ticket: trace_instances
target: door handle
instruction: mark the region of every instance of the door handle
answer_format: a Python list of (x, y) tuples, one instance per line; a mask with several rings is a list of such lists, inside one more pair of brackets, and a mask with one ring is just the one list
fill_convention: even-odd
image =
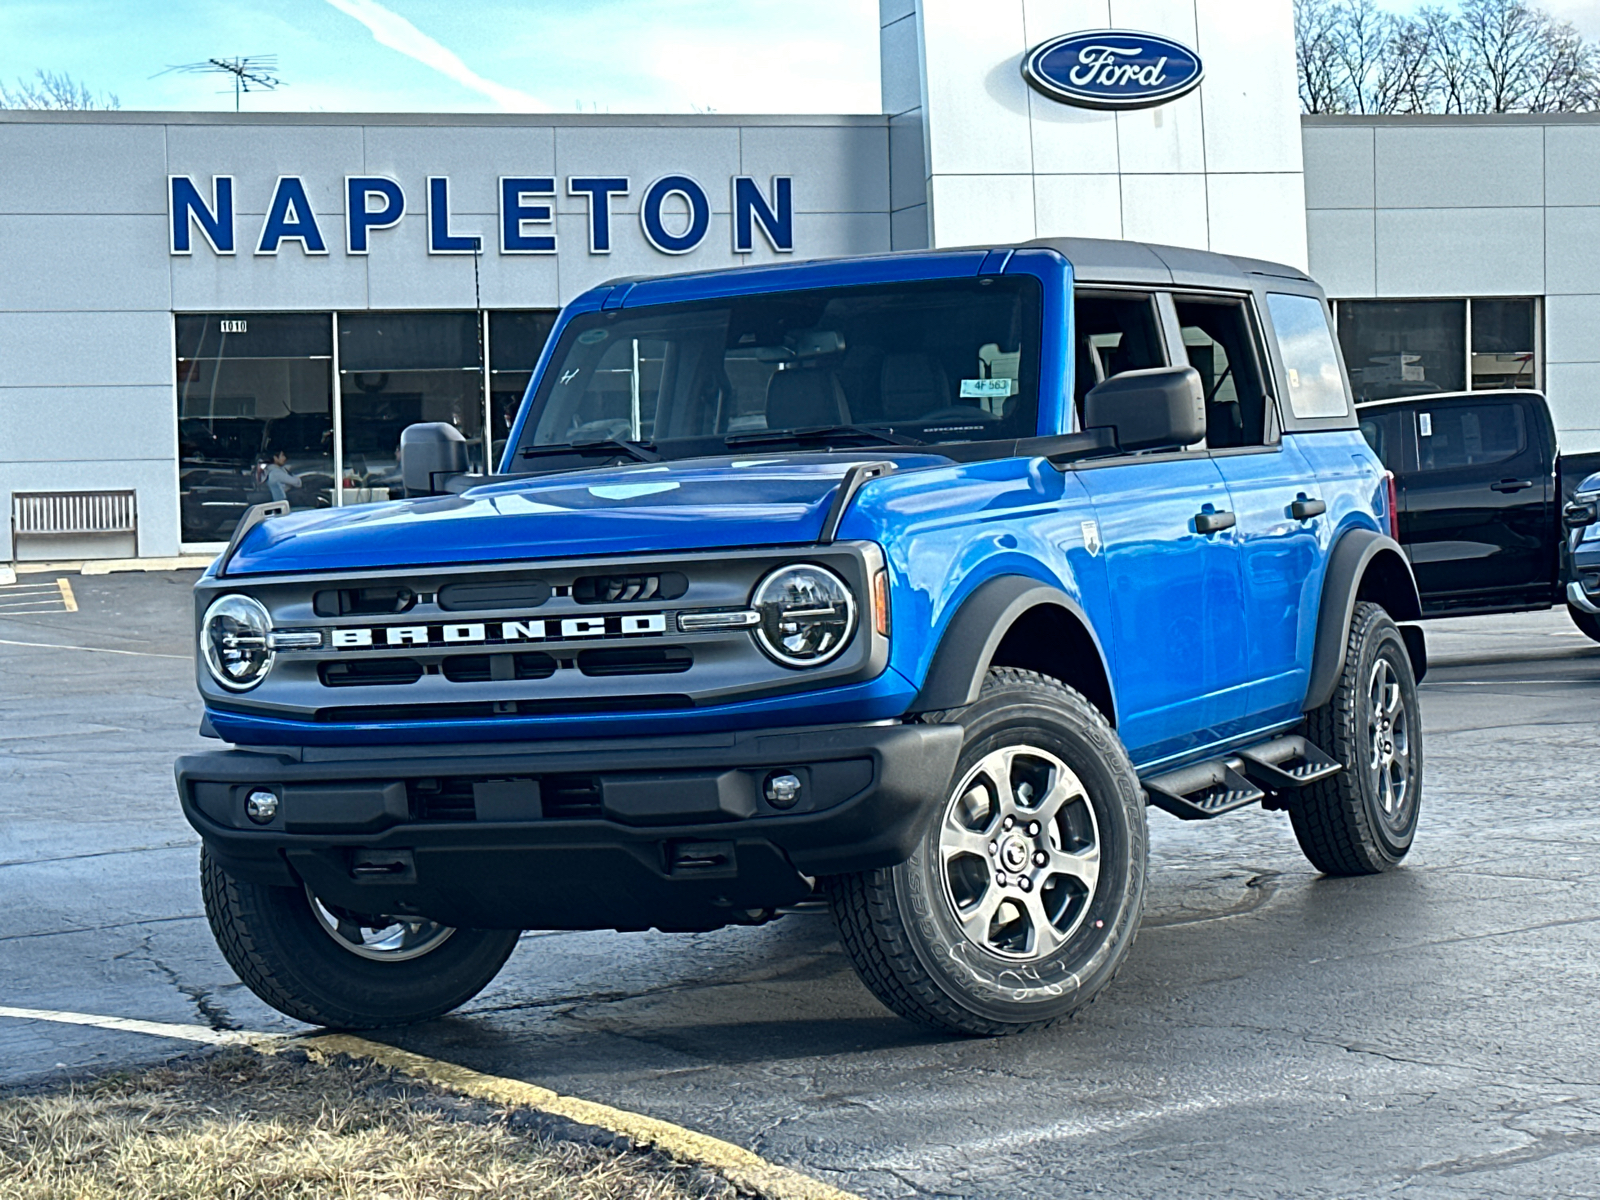
[(1290, 506), (1291, 515), (1297, 520), (1304, 521), (1326, 513), (1326, 503), (1319, 499), (1300, 496)]
[(1490, 489), (1502, 493), (1514, 493), (1532, 487), (1534, 482), (1530, 480), (1505, 479), (1489, 485)]
[(1230, 511), (1202, 511), (1195, 515), (1195, 525), (1197, 532), (1208, 535), (1234, 527), (1236, 523), (1236, 515)]

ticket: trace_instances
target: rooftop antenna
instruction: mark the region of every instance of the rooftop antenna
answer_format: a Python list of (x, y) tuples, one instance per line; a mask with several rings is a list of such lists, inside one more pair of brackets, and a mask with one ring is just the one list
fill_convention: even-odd
[(229, 58), (211, 58), (200, 62), (170, 66), (157, 75), (171, 72), (225, 74), (232, 76), (232, 89), (235, 99), (235, 111), (239, 113), (242, 94), (254, 91), (271, 91), (283, 85), (283, 81), (275, 76), (277, 68), (277, 55), (254, 55)]

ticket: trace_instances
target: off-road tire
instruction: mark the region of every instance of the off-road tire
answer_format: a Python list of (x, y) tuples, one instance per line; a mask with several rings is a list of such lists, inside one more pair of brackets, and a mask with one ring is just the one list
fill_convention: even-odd
[(1144, 796), (1126, 751), (1105, 717), (1079, 693), (1046, 676), (1010, 667), (989, 670), (978, 699), (965, 709), (923, 715), (923, 721), (961, 724), (966, 734), (951, 789), (988, 755), (1007, 745), (1033, 745), (1053, 753), (1078, 776), (1094, 812), (1102, 869), (1081, 923), (1053, 956), (1023, 965), (997, 956), (964, 937), (940, 879), (939, 829), (952, 796), (930, 796), (928, 825), (911, 858), (898, 866), (830, 878), (823, 882), (843, 945), (862, 981), (887, 1007), (908, 1020), (941, 1031), (978, 1036), (1011, 1035), (1055, 1023), (1085, 1008), (1109, 985), (1131, 949), (1141, 917), (1147, 861), (1147, 831)]
[(1600, 616), (1584, 612), (1568, 603), (1567, 610), (1574, 626), (1590, 639), (1600, 643)]
[[(1382, 606), (1364, 601), (1355, 606), (1347, 638), (1345, 664), (1330, 701), (1307, 715), (1306, 737), (1345, 766), (1339, 773), (1301, 789), (1289, 808), (1293, 830), (1305, 856), (1320, 872), (1337, 877), (1380, 873), (1397, 867), (1412, 846), (1420, 808), (1423, 759), (1420, 712), (1411, 662), (1400, 631)], [(1372, 707), (1369, 688), (1380, 660), (1386, 661), (1396, 680), (1408, 720), (1409, 789), (1402, 819), (1390, 821), (1383, 813), (1375, 771), (1370, 765), (1372, 750), (1368, 720)]]
[(321, 1026), (356, 1029), (401, 1025), (434, 1018), (465, 1003), (491, 982), (517, 944), (519, 930), (458, 930), (422, 957), (396, 962), (380, 962), (362, 958), (339, 946), (314, 917), (304, 888), (262, 885), (232, 878), (202, 849), (201, 864), (202, 894), (208, 921), (223, 956), (245, 984), (266, 1003), (294, 1019)]

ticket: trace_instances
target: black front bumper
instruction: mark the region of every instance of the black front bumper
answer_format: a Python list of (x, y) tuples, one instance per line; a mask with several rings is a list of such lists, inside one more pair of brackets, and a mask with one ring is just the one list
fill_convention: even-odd
[[(709, 930), (807, 897), (813, 877), (892, 865), (908, 857), (925, 821), (946, 795), (963, 735), (959, 726), (885, 724), (685, 737), (544, 744), (220, 751), (182, 757), (175, 768), (184, 813), (220, 865), (239, 878), (274, 884), (307, 883), (324, 902), (364, 914), (420, 915), (465, 928)], [(789, 809), (775, 808), (764, 795), (767, 776), (781, 771), (802, 779), (800, 799)], [(246, 800), (255, 790), (272, 792), (278, 812), (264, 825), (247, 817)]]

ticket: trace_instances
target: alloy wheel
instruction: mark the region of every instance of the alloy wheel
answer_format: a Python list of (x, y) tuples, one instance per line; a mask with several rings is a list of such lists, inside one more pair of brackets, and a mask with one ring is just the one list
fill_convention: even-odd
[(380, 962), (401, 962), (419, 958), (438, 948), (455, 932), (455, 928), (422, 918), (358, 915), (324, 904), (306, 887), (306, 894), (317, 923), (345, 950), (362, 958)]
[(993, 955), (1019, 961), (1036, 961), (1055, 953), (1083, 923), (1093, 899), (1100, 874), (1101, 850), (1098, 824), (1084, 784), (1058, 756), (1035, 746), (1021, 745), (994, 750), (973, 766), (956, 787), (943, 816), (939, 832), (940, 870), (946, 898), (967, 940)]
[(1368, 712), (1369, 768), (1380, 819), (1391, 832), (1403, 833), (1408, 825), (1413, 794), (1410, 718), (1398, 676), (1387, 658), (1379, 657), (1374, 665), (1368, 687)]

